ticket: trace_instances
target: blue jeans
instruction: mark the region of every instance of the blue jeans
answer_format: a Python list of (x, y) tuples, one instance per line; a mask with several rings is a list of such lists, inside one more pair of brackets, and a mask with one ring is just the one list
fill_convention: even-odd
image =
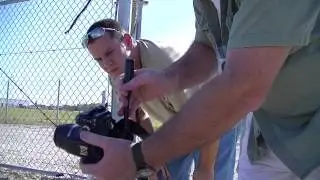
[(197, 163), (199, 160), (199, 151), (197, 150), (193, 152), (184, 156), (171, 160), (167, 165), (168, 170), (170, 174), (171, 179), (174, 180), (189, 180), (190, 175), (192, 175), (194, 170), (194, 164), (198, 164)]
[(234, 173), (236, 161), (236, 154), (237, 140), (242, 137), (242, 134), (244, 130), (244, 122), (240, 121), (236, 126), (221, 137), (219, 145), (219, 148), (216, 160), (214, 172), (215, 172), (215, 180), (233, 180), (234, 178), (235, 173)]
[[(221, 137), (219, 144), (219, 148), (216, 160), (214, 172), (215, 176), (215, 180), (233, 180), (235, 167), (237, 139), (241, 137), (243, 127), (241, 122)], [(173, 160), (168, 163), (167, 166), (172, 180), (189, 180), (190, 175), (192, 175), (194, 168), (198, 165), (199, 161), (199, 151), (197, 150), (189, 154)]]

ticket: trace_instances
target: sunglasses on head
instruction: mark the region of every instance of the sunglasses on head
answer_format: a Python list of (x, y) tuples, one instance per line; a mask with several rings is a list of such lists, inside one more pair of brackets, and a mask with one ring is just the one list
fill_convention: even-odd
[(82, 46), (85, 48), (87, 48), (90, 41), (95, 40), (103, 36), (108, 32), (109, 33), (113, 36), (115, 35), (119, 37), (122, 37), (121, 33), (118, 31), (114, 29), (110, 28), (109, 28), (100, 27), (96, 28), (88, 32), (88, 33), (83, 36), (82, 41)]

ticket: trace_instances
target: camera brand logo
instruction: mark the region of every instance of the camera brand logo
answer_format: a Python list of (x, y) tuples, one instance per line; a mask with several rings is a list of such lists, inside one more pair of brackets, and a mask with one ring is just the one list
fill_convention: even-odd
[(80, 147), (80, 155), (87, 156), (88, 154), (88, 147), (84, 146), (80, 146), (82, 145), (78, 146)]

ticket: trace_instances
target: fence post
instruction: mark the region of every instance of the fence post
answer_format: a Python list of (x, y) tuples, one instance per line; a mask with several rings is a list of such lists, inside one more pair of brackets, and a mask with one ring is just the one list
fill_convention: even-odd
[[(127, 32), (131, 31), (130, 30), (131, 10), (131, 0), (118, 0), (117, 3), (118, 8), (117, 13), (118, 13), (117, 20), (120, 24), (123, 29)], [(117, 110), (118, 102), (116, 96), (116, 94), (114, 88), (112, 88), (111, 103), (111, 109), (112, 115), (114, 119), (119, 120), (120, 118), (117, 114)]]
[(117, 1), (118, 5), (118, 9), (117, 14), (118, 12), (117, 20), (121, 25), (121, 26), (125, 31), (129, 32), (130, 30), (131, 11), (131, 0), (119, 0)]
[(106, 103), (106, 92), (104, 89), (101, 94), (102, 100), (101, 101), (101, 105), (105, 105)]
[(56, 113), (56, 119), (58, 123), (59, 120), (59, 112), (60, 98), (60, 88), (61, 82), (59, 78), (58, 83), (58, 91), (57, 98)]
[(136, 28), (135, 37), (136, 39), (140, 39), (141, 37), (141, 32), (142, 20), (142, 16), (143, 6), (148, 4), (148, 1), (140, 0), (138, 0), (137, 5), (137, 17)]
[(5, 122), (3, 123), (7, 123), (8, 117), (8, 112), (9, 98), (9, 87), (10, 83), (8, 80), (7, 84), (7, 88), (6, 101), (6, 106), (5, 110), (6, 108), (5, 118)]

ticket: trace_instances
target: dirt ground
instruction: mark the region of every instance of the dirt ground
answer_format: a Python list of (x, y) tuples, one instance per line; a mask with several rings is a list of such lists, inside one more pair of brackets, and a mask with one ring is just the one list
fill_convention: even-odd
[(11, 169), (3, 168), (0, 167), (0, 180), (59, 180), (65, 179), (64, 180), (70, 179), (71, 180), (71, 178), (63, 177), (53, 177), (42, 175), (35, 173), (26, 172), (20, 171), (16, 171)]
[[(79, 168), (79, 158), (71, 155), (58, 148), (54, 145), (53, 138), (54, 127), (24, 125), (18, 125), (0, 124), (0, 163), (1, 164), (45, 171), (55, 172), (83, 176)], [(42, 177), (34, 173), (23, 173), (1, 168), (0, 171), (0, 178), (14, 179), (43, 179)]]

